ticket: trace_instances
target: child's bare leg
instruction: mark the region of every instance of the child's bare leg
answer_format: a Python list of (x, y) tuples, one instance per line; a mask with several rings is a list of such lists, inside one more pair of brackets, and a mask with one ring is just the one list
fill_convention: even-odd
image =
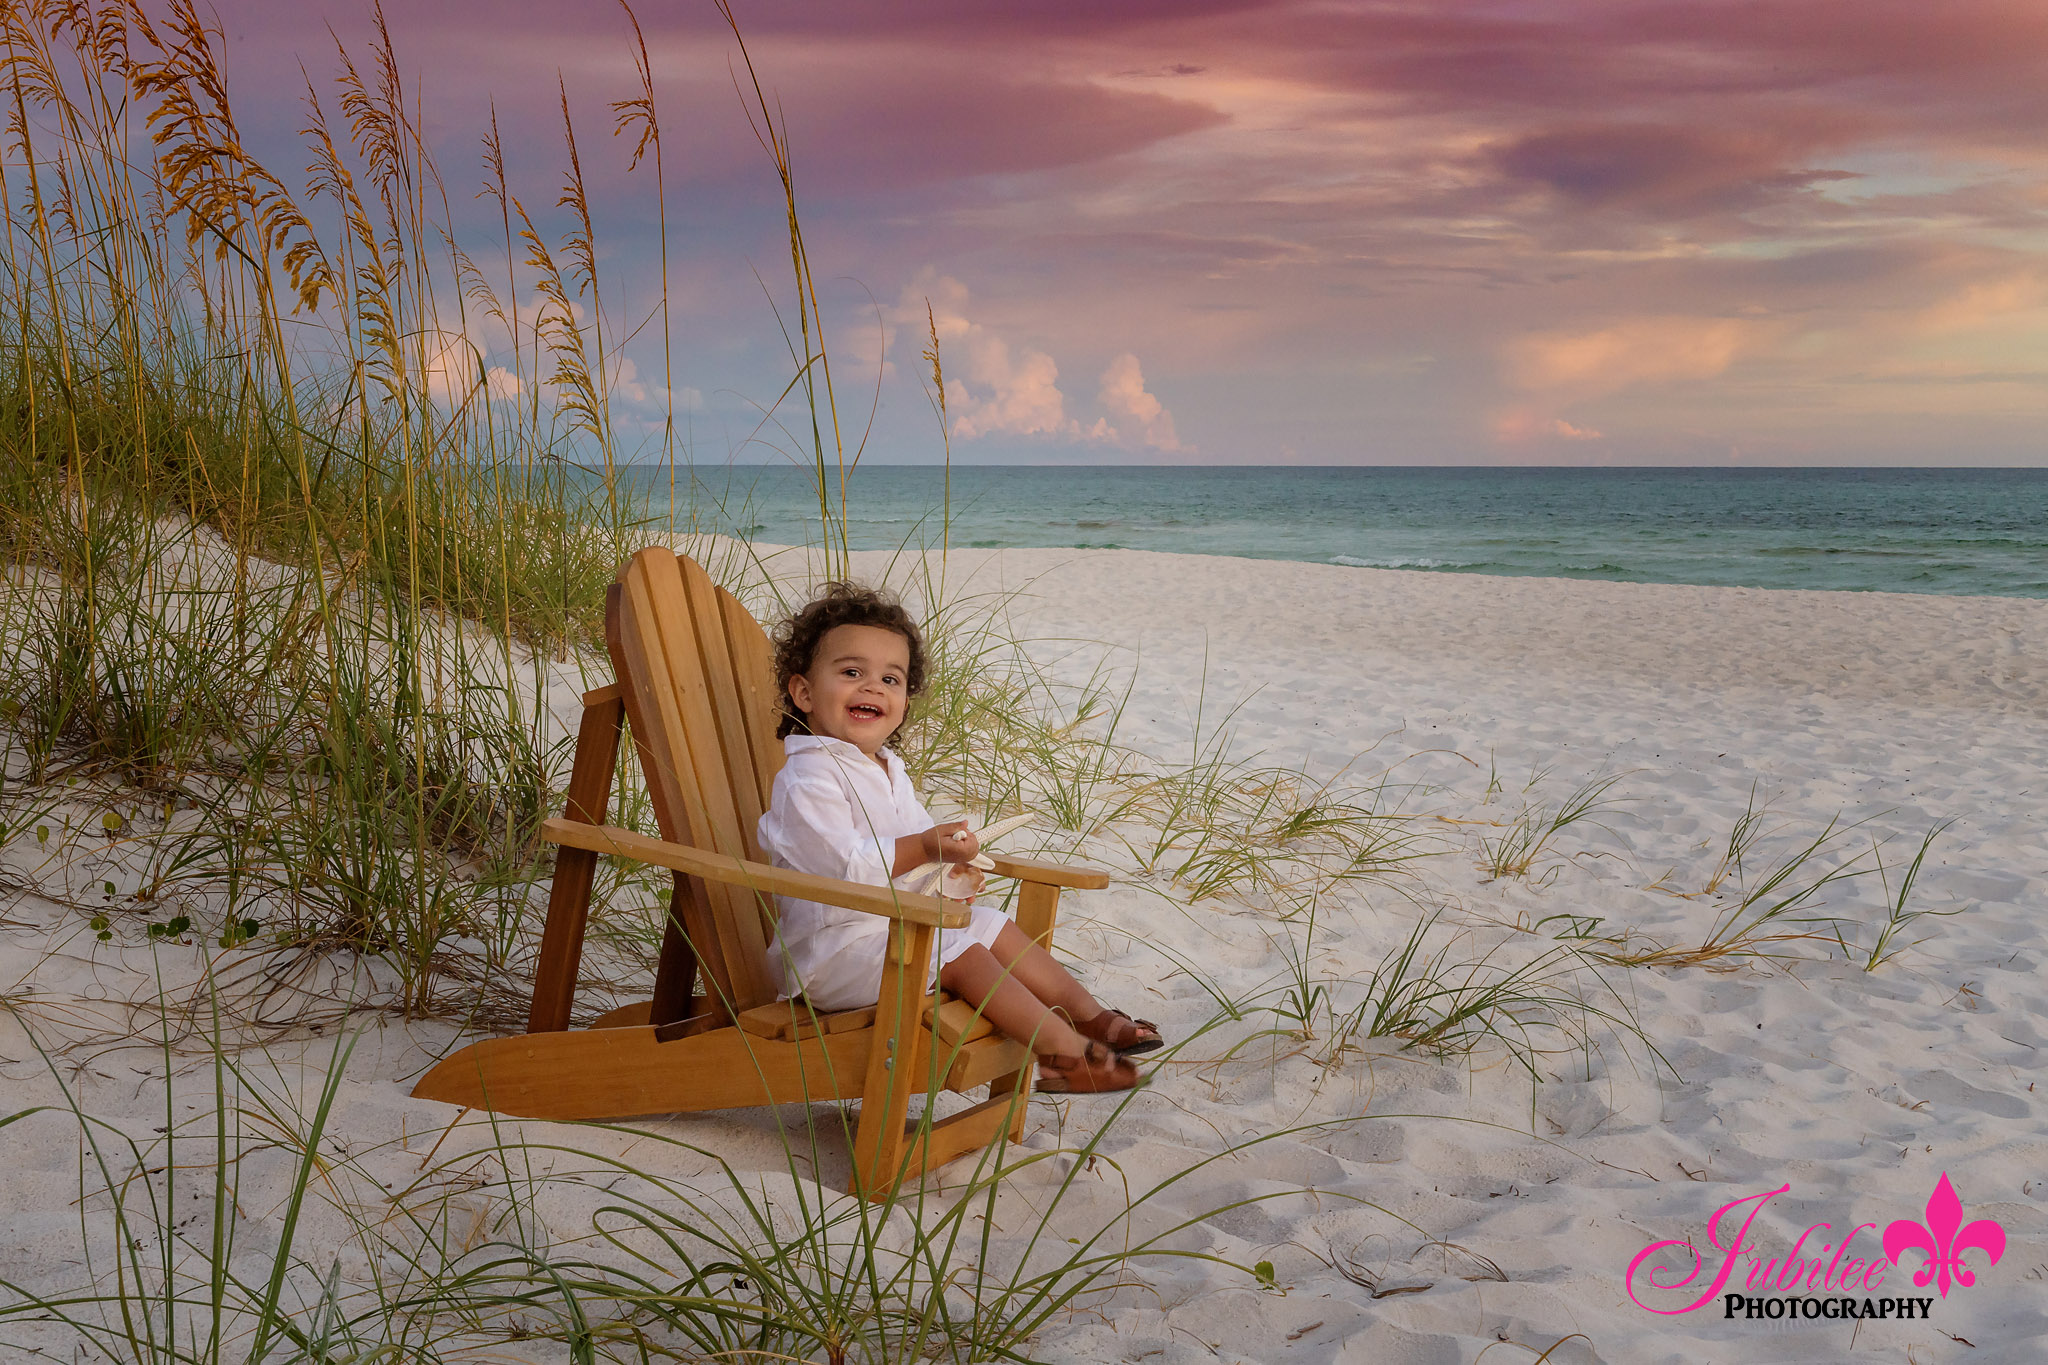
[(991, 950), (994, 957), (1007, 966), (1014, 978), (1048, 1006), (1063, 1013), (1069, 1023), (1079, 1026), (1083, 1038), (1092, 1038), (1117, 1048), (1135, 1051), (1149, 1051), (1162, 1045), (1156, 1029), (1147, 1023), (1104, 1012), (1104, 1007), (1034, 940), (1012, 924), (1003, 925)]
[(1046, 1006), (1064, 1013), (1068, 1021), (1085, 1021), (1095, 1018), (1103, 1008), (1081, 984), (1047, 952), (1013, 923), (1005, 923), (989, 952), (1020, 983)]
[(1039, 1056), (1081, 1056), (1087, 1044), (1066, 1019), (1051, 1009), (1035, 992), (1005, 968), (988, 949), (975, 944), (942, 968), (939, 983), (955, 996), (979, 1008), (986, 1019), (1005, 1036), (1028, 1043)]

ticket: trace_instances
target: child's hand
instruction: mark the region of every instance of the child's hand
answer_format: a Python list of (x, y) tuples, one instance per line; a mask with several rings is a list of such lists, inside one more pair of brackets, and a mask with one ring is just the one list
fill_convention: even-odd
[(952, 821), (935, 826), (924, 835), (930, 861), (942, 861), (949, 864), (969, 863), (980, 851), (980, 841), (971, 827), (964, 821)]

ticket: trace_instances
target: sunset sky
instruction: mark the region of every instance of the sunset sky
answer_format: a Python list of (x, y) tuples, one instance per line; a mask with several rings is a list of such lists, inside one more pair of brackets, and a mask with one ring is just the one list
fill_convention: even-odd
[[(785, 114), (812, 263), (825, 291), (836, 379), (857, 430), (881, 381), (870, 460), (937, 460), (938, 426), (918, 385), (928, 300), (948, 367), (956, 460), (995, 462), (1827, 464), (2045, 464), (2048, 452), (2048, 7), (2037, 0), (1775, 0), (1769, 3), (1177, 3), (735, 0), (755, 65)], [(630, 30), (616, 2), (410, 0), (390, 7), (390, 26), (472, 255), (503, 276), (495, 207), (480, 199), (479, 139), (495, 99), (516, 193), (551, 226), (564, 157), (556, 85), (565, 82), (596, 204), (611, 323), (631, 329), (657, 305), (653, 180), (611, 133), (608, 102), (635, 93)], [(656, 74), (669, 192), (674, 386), (698, 461), (770, 456), (742, 443), (792, 371), (755, 269), (786, 310), (791, 291), (778, 185), (732, 83), (736, 46), (710, 0), (640, 7)], [(220, 0), (232, 92), (260, 153), (296, 177), (304, 66), (331, 98), (335, 34), (359, 53), (369, 34), (366, 4)], [(643, 434), (661, 406), (659, 323), (633, 340), (622, 409)]]

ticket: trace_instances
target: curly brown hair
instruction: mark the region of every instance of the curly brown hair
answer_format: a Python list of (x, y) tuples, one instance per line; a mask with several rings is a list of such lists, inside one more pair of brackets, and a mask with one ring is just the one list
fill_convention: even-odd
[[(780, 624), (773, 633), (774, 657), (779, 707), (777, 737), (810, 733), (808, 721), (789, 698), (790, 678), (810, 671), (819, 642), (833, 629), (845, 625), (874, 626), (903, 636), (910, 648), (905, 692), (913, 700), (922, 693), (926, 680), (925, 648), (919, 628), (905, 608), (887, 593), (850, 582), (835, 581), (825, 584), (821, 594)], [(893, 747), (903, 731), (900, 726), (885, 742)]]

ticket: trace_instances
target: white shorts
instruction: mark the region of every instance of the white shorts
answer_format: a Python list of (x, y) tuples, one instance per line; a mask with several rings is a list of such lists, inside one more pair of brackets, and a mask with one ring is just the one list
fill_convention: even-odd
[[(881, 917), (863, 916), (858, 931), (834, 933), (835, 943), (825, 952), (807, 951), (819, 945), (799, 943), (784, 945), (779, 938), (770, 950), (783, 977), (783, 999), (801, 995), (814, 1010), (830, 1012), (863, 1008), (878, 1002), (890, 925)], [(969, 926), (939, 930), (933, 986), (940, 968), (954, 961), (971, 946), (991, 947), (1003, 927), (1011, 922), (1007, 914), (977, 903), (971, 907)]]

